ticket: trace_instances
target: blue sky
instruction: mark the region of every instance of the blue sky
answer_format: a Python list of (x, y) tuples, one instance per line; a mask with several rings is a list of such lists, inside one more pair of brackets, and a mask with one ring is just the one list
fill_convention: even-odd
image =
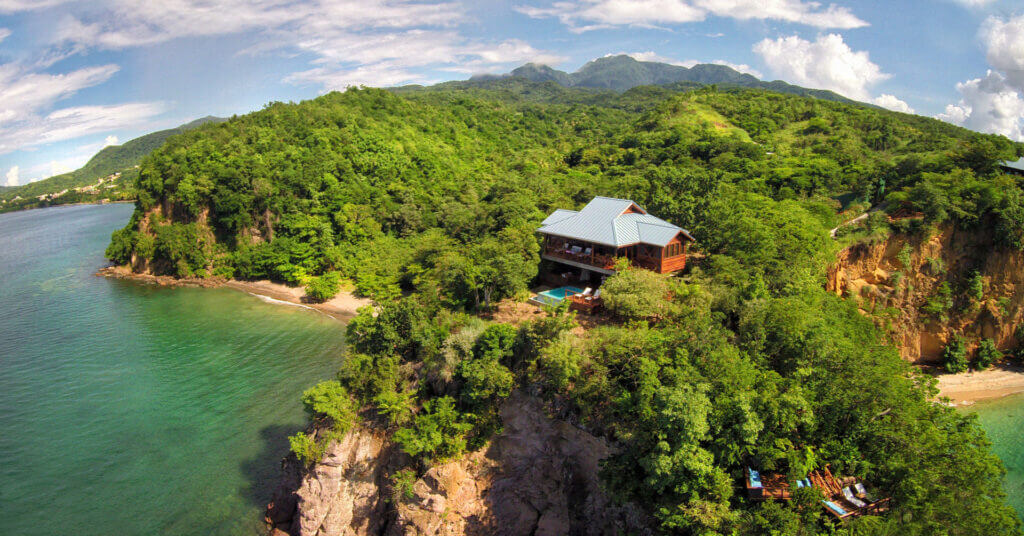
[(1019, 0), (917, 0), (888, 2), (841, 0), (834, 3), (797, 0), (542, 0), (443, 2), (385, 0), (0, 0), (0, 184), (21, 184), (77, 168), (102, 147), (207, 115), (227, 116), (257, 110), (269, 101), (297, 101), (352, 85), (385, 86), (468, 78), (473, 73), (504, 72), (531, 60), (573, 72), (588, 60), (614, 53), (687, 65), (698, 62), (722, 62), (766, 80), (780, 79), (802, 86), (831, 89), (855, 99), (945, 120), (971, 128), (1024, 140), (1024, 7)]

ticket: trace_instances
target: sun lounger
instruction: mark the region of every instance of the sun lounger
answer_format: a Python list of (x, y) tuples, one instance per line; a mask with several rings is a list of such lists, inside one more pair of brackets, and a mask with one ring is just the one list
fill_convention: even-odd
[(593, 291), (591, 287), (587, 287), (580, 295), (586, 298), (590, 296)]
[(855, 497), (850, 487), (846, 487), (842, 489), (842, 493), (845, 499), (851, 504), (859, 508), (863, 508), (867, 506), (867, 503)]
[(573, 246), (570, 251), (570, 253), (574, 255), (578, 255), (582, 252), (582, 248), (579, 246)]
[(823, 500), (822, 502), (830, 512), (839, 517), (842, 518), (850, 515), (851, 513), (847, 511), (835, 502), (827, 500)]
[(601, 294), (601, 289), (598, 289), (591, 298), (587, 298), (590, 299), (599, 299)]
[(751, 488), (761, 488), (762, 485), (759, 472), (752, 469), (748, 468), (748, 475)]
[(586, 256), (590, 256), (591, 252), (592, 252), (592, 248), (588, 247), (583, 251), (583, 255)]
[(875, 502), (871, 496), (867, 492), (865, 487), (862, 482), (858, 482), (854, 484), (854, 488), (857, 496), (871, 503)]

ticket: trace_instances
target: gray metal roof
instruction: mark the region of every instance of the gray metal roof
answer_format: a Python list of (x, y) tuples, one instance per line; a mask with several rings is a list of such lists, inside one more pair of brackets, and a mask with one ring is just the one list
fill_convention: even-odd
[(1024, 157), (1015, 161), (1004, 161), (1000, 164), (1005, 167), (1021, 171), (1024, 171)]
[[(598, 196), (579, 211), (558, 209), (544, 220), (538, 232), (614, 247), (619, 247), (639, 243), (647, 244), (663, 247), (681, 232), (689, 239), (694, 240), (686, 230), (646, 213), (644, 209), (632, 201)], [(624, 214), (631, 206), (635, 206), (642, 212)]]

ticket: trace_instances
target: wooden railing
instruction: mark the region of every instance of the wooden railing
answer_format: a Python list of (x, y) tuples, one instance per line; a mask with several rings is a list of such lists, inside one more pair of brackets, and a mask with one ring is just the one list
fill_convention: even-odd
[[(593, 253), (589, 254), (568, 252), (562, 247), (547, 245), (543, 251), (544, 255), (572, 261), (606, 270), (615, 270), (616, 257), (609, 255), (604, 255)], [(645, 255), (638, 255), (630, 261), (633, 265), (661, 273), (680, 270), (686, 265), (686, 255), (679, 255), (663, 259)]]
[(568, 251), (554, 247), (546, 247), (544, 251), (545, 255), (564, 259), (608, 270), (614, 269), (615, 261), (615, 257), (593, 253), (589, 254), (578, 253), (574, 254)]

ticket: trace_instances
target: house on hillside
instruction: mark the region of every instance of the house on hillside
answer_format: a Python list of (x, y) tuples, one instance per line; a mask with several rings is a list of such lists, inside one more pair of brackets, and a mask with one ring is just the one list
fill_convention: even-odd
[(631, 200), (602, 197), (596, 197), (579, 211), (558, 209), (546, 218), (538, 230), (544, 237), (542, 258), (549, 263), (547, 273), (550, 283), (591, 282), (596, 286), (605, 276), (613, 274), (616, 260), (623, 257), (628, 258), (634, 265), (660, 273), (671, 273), (685, 268), (687, 249), (694, 239), (688, 231), (652, 215)]
[(999, 165), (1000, 169), (1006, 173), (1020, 176), (1024, 176), (1024, 157), (1015, 161), (1002, 161)]

